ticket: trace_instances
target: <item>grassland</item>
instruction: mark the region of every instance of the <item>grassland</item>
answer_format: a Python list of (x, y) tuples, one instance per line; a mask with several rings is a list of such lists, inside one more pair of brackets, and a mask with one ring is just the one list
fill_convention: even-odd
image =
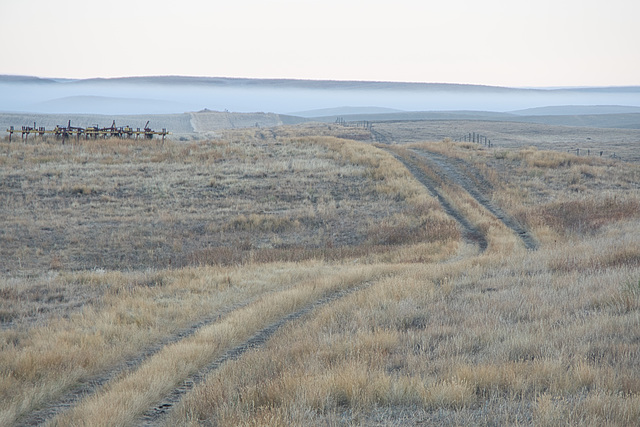
[(637, 146), (640, 142), (640, 129), (611, 129), (591, 127), (561, 126), (536, 123), (505, 122), (486, 120), (422, 120), (420, 121), (392, 121), (375, 123), (374, 128), (379, 134), (378, 140), (382, 142), (404, 144), (426, 141), (441, 141), (447, 138), (461, 141), (471, 133), (479, 134), (489, 139), (496, 148), (515, 150), (525, 147), (535, 147), (541, 150), (561, 151), (586, 156), (600, 157), (601, 150), (604, 158), (616, 157), (625, 161), (635, 163), (640, 162), (640, 151)]
[[(251, 130), (232, 133), (217, 140), (186, 143), (170, 141), (159, 147), (157, 141), (111, 141), (104, 143), (85, 141), (69, 145), (50, 142), (23, 145), (14, 143), (3, 145), (2, 215), (4, 219), (0, 249), (0, 269), (15, 275), (42, 270), (138, 269), (207, 264), (232, 264), (245, 262), (250, 257), (261, 259), (294, 259), (322, 256), (335, 257), (346, 251), (372, 253), (371, 248), (411, 235), (419, 226), (420, 217), (409, 213), (428, 201), (412, 197), (420, 191), (405, 170), (384, 182), (376, 178), (384, 164), (368, 164), (357, 150), (342, 147), (327, 134), (308, 139), (277, 137), (272, 132)], [(358, 132), (336, 128), (335, 135), (358, 137)], [(387, 227), (378, 227), (383, 219)], [(414, 240), (425, 240), (418, 234)]]
[[(475, 144), (440, 142), (387, 147), (361, 142), (371, 136), (363, 130), (322, 124), (223, 132), (215, 139), (195, 142), (105, 141), (62, 145), (54, 141), (1, 142), (0, 321), (0, 424), (70, 425), (467, 425), (635, 425), (640, 417), (640, 164), (527, 147), (488, 149)], [(510, 221), (514, 221), (535, 239), (536, 249), (531, 249)], [(481, 233), (487, 247), (470, 237), (462, 223)]]

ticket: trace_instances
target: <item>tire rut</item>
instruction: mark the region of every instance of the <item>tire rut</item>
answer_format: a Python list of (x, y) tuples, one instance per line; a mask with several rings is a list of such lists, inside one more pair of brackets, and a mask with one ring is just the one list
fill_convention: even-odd
[(362, 290), (370, 286), (372, 282), (366, 282), (358, 286), (333, 292), (309, 304), (297, 311), (289, 314), (261, 330), (241, 344), (228, 350), (220, 357), (195, 374), (184, 380), (182, 385), (174, 389), (157, 404), (140, 418), (136, 425), (143, 426), (156, 426), (162, 424), (171, 411), (184, 395), (206, 379), (208, 375), (220, 367), (226, 362), (238, 359), (246, 352), (252, 349), (261, 347), (280, 328), (286, 324), (300, 318), (321, 306), (337, 300), (357, 291)]
[(134, 357), (124, 361), (100, 375), (83, 381), (77, 386), (67, 392), (53, 403), (48, 403), (44, 408), (33, 411), (17, 420), (15, 425), (23, 427), (41, 425), (56, 416), (72, 408), (82, 400), (98, 391), (103, 386), (123, 373), (134, 370), (166, 346), (177, 342), (193, 335), (199, 330), (220, 320), (227, 315), (250, 304), (256, 298), (252, 298), (239, 303), (235, 304), (182, 329), (140, 352)]
[(454, 219), (460, 226), (462, 230), (463, 239), (467, 242), (478, 246), (481, 252), (484, 252), (488, 246), (487, 240), (483, 233), (468, 220), (464, 215), (448, 202), (439, 189), (439, 184), (429, 177), (419, 168), (415, 159), (411, 158), (406, 158), (391, 150), (384, 148), (404, 165), (411, 173), (438, 201), (446, 213)]
[(517, 235), (522, 241), (525, 247), (529, 250), (534, 250), (538, 249), (538, 243), (525, 228), (517, 221), (492, 203), (485, 195), (488, 191), (490, 184), (479, 175), (471, 176), (470, 172), (466, 172), (470, 166), (467, 163), (460, 159), (451, 158), (441, 154), (420, 150), (410, 150), (418, 155), (430, 166), (434, 166), (441, 171), (447, 180), (458, 185), (468, 192), (476, 201), (490, 212)]

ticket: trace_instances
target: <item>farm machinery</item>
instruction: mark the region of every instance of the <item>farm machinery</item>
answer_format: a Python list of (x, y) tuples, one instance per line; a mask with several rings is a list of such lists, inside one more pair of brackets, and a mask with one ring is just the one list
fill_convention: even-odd
[(86, 139), (111, 138), (137, 138), (142, 137), (146, 139), (151, 139), (156, 135), (161, 136), (164, 143), (165, 136), (171, 134), (164, 128), (160, 131), (156, 131), (148, 127), (150, 121), (147, 121), (143, 129), (126, 126), (116, 126), (115, 119), (110, 127), (100, 127), (97, 125), (85, 127), (72, 127), (70, 119), (66, 127), (57, 125), (52, 129), (47, 130), (45, 127), (37, 127), (35, 121), (33, 127), (23, 125), (21, 129), (15, 129), (12, 125), (7, 131), (9, 134), (9, 141), (11, 142), (13, 133), (20, 133), (23, 140), (28, 139), (28, 136), (32, 134), (42, 136), (49, 135), (53, 135), (57, 138), (61, 138), (63, 142), (71, 137), (75, 137), (79, 140), (82, 136)]

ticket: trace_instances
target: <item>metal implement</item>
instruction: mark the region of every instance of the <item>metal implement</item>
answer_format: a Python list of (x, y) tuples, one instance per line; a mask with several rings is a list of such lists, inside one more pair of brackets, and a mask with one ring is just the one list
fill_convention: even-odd
[(129, 126), (116, 127), (115, 119), (110, 127), (100, 127), (97, 125), (85, 128), (81, 127), (72, 127), (69, 119), (68, 126), (62, 126), (56, 125), (54, 129), (47, 130), (43, 127), (37, 127), (34, 121), (34, 127), (24, 126), (20, 129), (16, 129), (12, 126), (6, 130), (9, 134), (9, 142), (11, 142), (13, 133), (20, 133), (23, 140), (27, 140), (30, 134), (42, 136), (47, 135), (53, 135), (57, 138), (61, 138), (63, 142), (67, 139), (74, 137), (79, 140), (82, 136), (86, 139), (91, 139), (106, 138), (110, 137), (115, 138), (134, 138), (143, 137), (146, 139), (151, 139), (156, 135), (161, 136), (164, 143), (165, 136), (171, 134), (164, 128), (160, 131), (156, 131), (148, 127), (150, 121), (147, 121), (143, 129), (138, 128), (134, 129)]

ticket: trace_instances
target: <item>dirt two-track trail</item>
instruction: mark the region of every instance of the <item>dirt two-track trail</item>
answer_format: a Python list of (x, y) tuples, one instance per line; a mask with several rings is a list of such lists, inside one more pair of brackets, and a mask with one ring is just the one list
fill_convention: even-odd
[[(135, 425), (140, 426), (149, 426), (162, 425), (173, 408), (189, 390), (205, 380), (207, 375), (217, 369), (224, 363), (238, 358), (247, 351), (261, 346), (279, 329), (284, 325), (300, 318), (317, 308), (342, 298), (352, 293), (369, 287), (372, 282), (363, 282), (349, 287), (330, 292), (297, 310), (291, 312), (256, 332), (248, 340), (229, 348), (218, 358), (183, 380), (181, 384), (162, 397), (150, 408), (141, 415)], [(99, 377), (84, 382), (54, 402), (39, 410), (33, 412), (19, 420), (17, 426), (32, 426), (41, 425), (75, 406), (83, 399), (97, 392), (110, 381), (115, 381), (117, 377), (135, 370), (162, 350), (166, 346), (177, 343), (195, 334), (201, 329), (218, 321), (223, 320), (225, 316), (252, 303), (255, 300), (247, 300), (232, 307), (224, 312), (206, 318), (188, 328), (182, 330), (150, 348), (145, 349), (136, 357), (113, 368)]]
[(486, 249), (488, 244), (486, 238), (479, 229), (472, 224), (460, 211), (446, 201), (441, 184), (424, 172), (423, 168), (427, 168), (440, 178), (443, 182), (456, 185), (462, 188), (486, 209), (519, 237), (527, 250), (534, 250), (538, 248), (538, 243), (524, 227), (489, 200), (488, 195), (492, 185), (478, 172), (474, 170), (473, 166), (459, 159), (428, 151), (415, 149), (411, 150), (398, 150), (386, 149), (397, 159), (402, 162), (420, 183), (425, 186), (432, 195), (436, 197), (446, 213), (458, 222), (463, 232), (463, 236), (467, 242), (477, 244), (482, 252)]
[(113, 367), (99, 376), (81, 382), (56, 401), (51, 403), (40, 409), (32, 412), (18, 421), (17, 426), (37, 426), (74, 406), (85, 397), (94, 393), (107, 383), (123, 373), (135, 369), (166, 346), (180, 341), (191, 336), (203, 327), (214, 323), (233, 311), (248, 305), (253, 300), (247, 300), (232, 306), (225, 310), (202, 319), (188, 327), (179, 330), (175, 333), (166, 337), (154, 345), (144, 349), (136, 356)]
[(490, 212), (506, 226), (519, 236), (526, 248), (530, 250), (536, 250), (538, 247), (538, 243), (524, 227), (513, 218), (508, 215), (498, 207), (493, 204), (487, 197), (488, 189), (492, 186), (478, 173), (473, 173), (472, 167), (462, 160), (445, 156), (437, 153), (415, 150), (427, 164), (431, 163), (441, 170), (448, 179), (465, 189), (475, 200)]
[[(466, 242), (477, 246), (481, 253), (488, 247), (487, 237), (466, 216), (448, 201), (443, 183), (456, 185), (463, 189), (481, 205), (510, 229), (519, 237), (527, 249), (534, 250), (538, 247), (537, 243), (527, 230), (491, 203), (488, 197), (491, 186), (473, 167), (462, 160), (423, 150), (413, 149), (394, 149), (390, 147), (383, 147), (404, 165), (413, 175), (439, 202), (447, 214), (457, 221), (461, 229), (463, 238)], [(186, 393), (205, 380), (206, 376), (220, 367), (225, 362), (239, 358), (247, 351), (262, 345), (279, 329), (284, 325), (302, 317), (319, 307), (333, 302), (350, 294), (364, 289), (369, 286), (370, 282), (363, 282), (349, 287), (327, 293), (301, 308), (292, 311), (275, 321), (254, 332), (252, 336), (243, 342), (226, 348), (216, 359), (181, 381), (181, 384), (163, 396), (158, 396), (154, 405), (138, 415), (136, 425), (149, 426), (163, 424), (171, 411)], [(135, 372), (142, 364), (154, 357), (159, 357), (162, 349), (169, 345), (176, 344), (195, 334), (201, 329), (224, 319), (227, 315), (252, 303), (261, 297), (257, 297), (237, 304), (220, 313), (216, 313), (166, 338), (155, 345), (140, 352), (138, 356), (112, 368), (107, 372), (89, 381), (84, 382), (44, 408), (33, 412), (20, 419), (17, 425), (24, 426), (40, 425), (71, 408), (88, 396), (96, 393), (107, 384), (126, 374)]]
[(182, 385), (174, 389), (152, 408), (145, 412), (140, 419), (137, 425), (144, 426), (153, 426), (162, 424), (175, 404), (179, 402), (183, 395), (205, 380), (207, 375), (228, 361), (237, 359), (247, 351), (261, 346), (279, 329), (284, 325), (300, 318), (315, 309), (344, 297), (352, 293), (363, 289), (371, 285), (369, 281), (348, 289), (343, 289), (329, 294), (309, 304), (297, 311), (288, 314), (258, 332), (249, 339), (238, 346), (229, 349), (220, 357), (189, 378), (185, 379)]

